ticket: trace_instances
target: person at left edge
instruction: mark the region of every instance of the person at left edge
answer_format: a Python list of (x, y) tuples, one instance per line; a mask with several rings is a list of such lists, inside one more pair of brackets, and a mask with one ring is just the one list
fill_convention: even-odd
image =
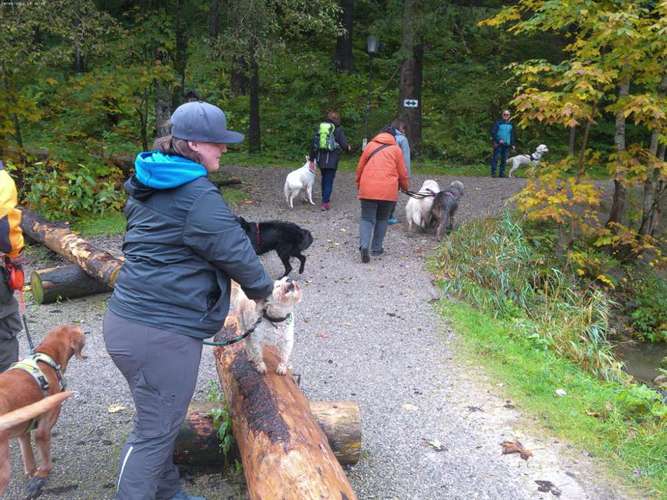
[(132, 500), (157, 499), (196, 500), (182, 490), (178, 470), (172, 460), (176, 436), (185, 416), (196, 385), (203, 339), (214, 335), (221, 329), (229, 308), (231, 279), (236, 280), (250, 299), (263, 300), (273, 292), (273, 282), (265, 271), (243, 229), (207, 174), (219, 170), (219, 158), (227, 149), (226, 144), (241, 142), (243, 135), (227, 129), (226, 116), (220, 108), (205, 102), (192, 101), (180, 106), (171, 116), (171, 135), (156, 139), (154, 151), (139, 153), (135, 163), (135, 175), (124, 184), (129, 196), (124, 210), (127, 218), (127, 230), (123, 244), (124, 261), (109, 302), (103, 329), (107, 351), (127, 381), (136, 407), (135, 424), (121, 453), (116, 498)]
[[(0, 251), (4, 256), (3, 262), (8, 260), (16, 267), (21, 267), (17, 260), (24, 246), (24, 241), (22, 231), (20, 227), (21, 213), (17, 208), (17, 191), (14, 181), (5, 169), (2, 161), (0, 161)], [(0, 269), (0, 372), (7, 370), (12, 363), (18, 361), (19, 346), (17, 336), (22, 328), (18, 303), (14, 296), (14, 292), (9, 284), (9, 273), (3, 265)]]

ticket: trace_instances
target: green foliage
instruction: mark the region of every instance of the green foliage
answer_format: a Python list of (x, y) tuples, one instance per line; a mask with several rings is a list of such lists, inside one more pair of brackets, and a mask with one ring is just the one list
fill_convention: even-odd
[(72, 227), (76, 231), (80, 233), (83, 237), (108, 236), (115, 235), (121, 235), (125, 233), (127, 222), (125, 216), (120, 212), (110, 211), (102, 215), (91, 215), (80, 217)]
[(22, 201), (45, 217), (54, 220), (71, 220), (77, 217), (87, 215), (102, 215), (109, 211), (119, 211), (124, 202), (124, 197), (118, 187), (120, 172), (115, 168), (97, 164), (91, 166), (80, 164), (75, 166), (52, 161), (28, 163), (17, 168), (13, 163), (8, 163), (8, 167), (20, 181), (23, 186)]
[(652, 273), (647, 273), (633, 284), (636, 291), (633, 301), (629, 303), (628, 311), (631, 319), (630, 324), (635, 334), (642, 340), (652, 342), (667, 342), (667, 282)]
[[(637, 495), (641, 497), (663, 498), (667, 493), (667, 464), (664, 459), (667, 454), (667, 406), (659, 402), (659, 395), (648, 387), (601, 380), (550, 350), (539, 348), (530, 339), (516, 333), (516, 321), (499, 319), (467, 305), (443, 300), (440, 305), (443, 315), (453, 322), (472, 364), (477, 368), (481, 365), (495, 380), (503, 382), (508, 395), (517, 406), (540, 417), (540, 422), (549, 432), (564, 438), (609, 464), (612, 473), (627, 482), (646, 490)], [(554, 393), (558, 389), (564, 389), (567, 396), (559, 397)]]
[(220, 448), (227, 460), (234, 443), (234, 439), (232, 431), (232, 424), (231, 413), (225, 401), (224, 396), (221, 392), (218, 385), (215, 381), (209, 381), (209, 388), (207, 398), (210, 402), (220, 403), (220, 407), (211, 410), (210, 415), (213, 420), (213, 427), (217, 429), (217, 433)]
[(572, 360), (593, 373), (610, 380), (624, 380), (628, 377), (621, 370), (621, 364), (613, 357), (607, 338), (610, 303), (603, 291), (593, 287), (582, 287), (574, 274), (564, 270), (563, 263), (550, 251), (543, 251), (549, 244), (543, 239), (534, 243), (527, 237), (521, 224), (507, 212), (499, 220), (491, 219), (471, 222), (450, 236), (439, 249), (435, 262), (436, 273), (443, 281), (445, 291), (457, 295), (495, 317), (514, 321), (516, 335), (528, 338), (536, 346), (550, 349)]

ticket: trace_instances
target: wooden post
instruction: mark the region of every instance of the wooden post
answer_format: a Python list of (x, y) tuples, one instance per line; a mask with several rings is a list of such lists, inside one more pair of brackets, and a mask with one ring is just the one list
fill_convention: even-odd
[(31, 271), (30, 284), (34, 302), (39, 305), (52, 303), (58, 300), (75, 298), (87, 296), (99, 293), (106, 293), (112, 291), (112, 289), (86, 273), (76, 264)]
[(68, 224), (48, 222), (32, 211), (22, 208), (21, 227), (24, 233), (33, 240), (41, 243), (83, 269), (86, 273), (112, 288), (122, 265), (122, 260), (115, 257), (108, 252), (96, 248), (87, 241), (71, 231)]
[[(192, 402), (176, 439), (174, 462), (178, 464), (197, 465), (225, 465), (225, 458), (220, 449), (216, 430), (213, 426), (210, 412), (215, 408), (220, 407), (221, 403), (207, 402)], [(325, 433), (336, 458), (341, 465), (354, 465), (359, 461), (361, 449), (361, 426), (359, 406), (355, 401), (310, 401), (310, 408), (316, 421)], [(238, 450), (230, 454), (238, 456)]]
[(333, 452), (324, 433), (311, 414), (308, 401), (290, 376), (280, 376), (275, 373), (278, 357), (273, 349), (267, 349), (264, 358), (268, 367), (266, 375), (259, 375), (249, 362), (246, 354), (239, 344), (228, 347), (215, 349), (216, 366), (226, 399), (231, 409), (233, 430), (240, 452), (250, 499), (279, 498), (283, 500), (296, 499), (340, 499), (351, 500), (357, 498)]

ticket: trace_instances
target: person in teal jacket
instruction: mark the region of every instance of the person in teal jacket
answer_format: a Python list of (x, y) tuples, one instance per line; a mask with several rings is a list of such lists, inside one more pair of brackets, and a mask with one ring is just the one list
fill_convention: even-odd
[(496, 178), (496, 171), (499, 159), (500, 161), (498, 172), (500, 177), (505, 177), (505, 167), (509, 150), (515, 148), (515, 141), (514, 126), (510, 121), (510, 110), (505, 110), (502, 114), (502, 118), (494, 123), (491, 132), (491, 136), (493, 147), (493, 153), (491, 163), (491, 176)]

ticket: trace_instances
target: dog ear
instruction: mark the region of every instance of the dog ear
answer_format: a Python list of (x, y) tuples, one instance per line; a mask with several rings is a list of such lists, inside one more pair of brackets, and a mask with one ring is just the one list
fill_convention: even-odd
[(73, 351), (74, 355), (77, 359), (83, 360), (88, 359), (86, 355), (82, 354), (82, 351), (85, 345), (85, 336), (79, 327), (71, 327), (71, 337), (70, 346)]

